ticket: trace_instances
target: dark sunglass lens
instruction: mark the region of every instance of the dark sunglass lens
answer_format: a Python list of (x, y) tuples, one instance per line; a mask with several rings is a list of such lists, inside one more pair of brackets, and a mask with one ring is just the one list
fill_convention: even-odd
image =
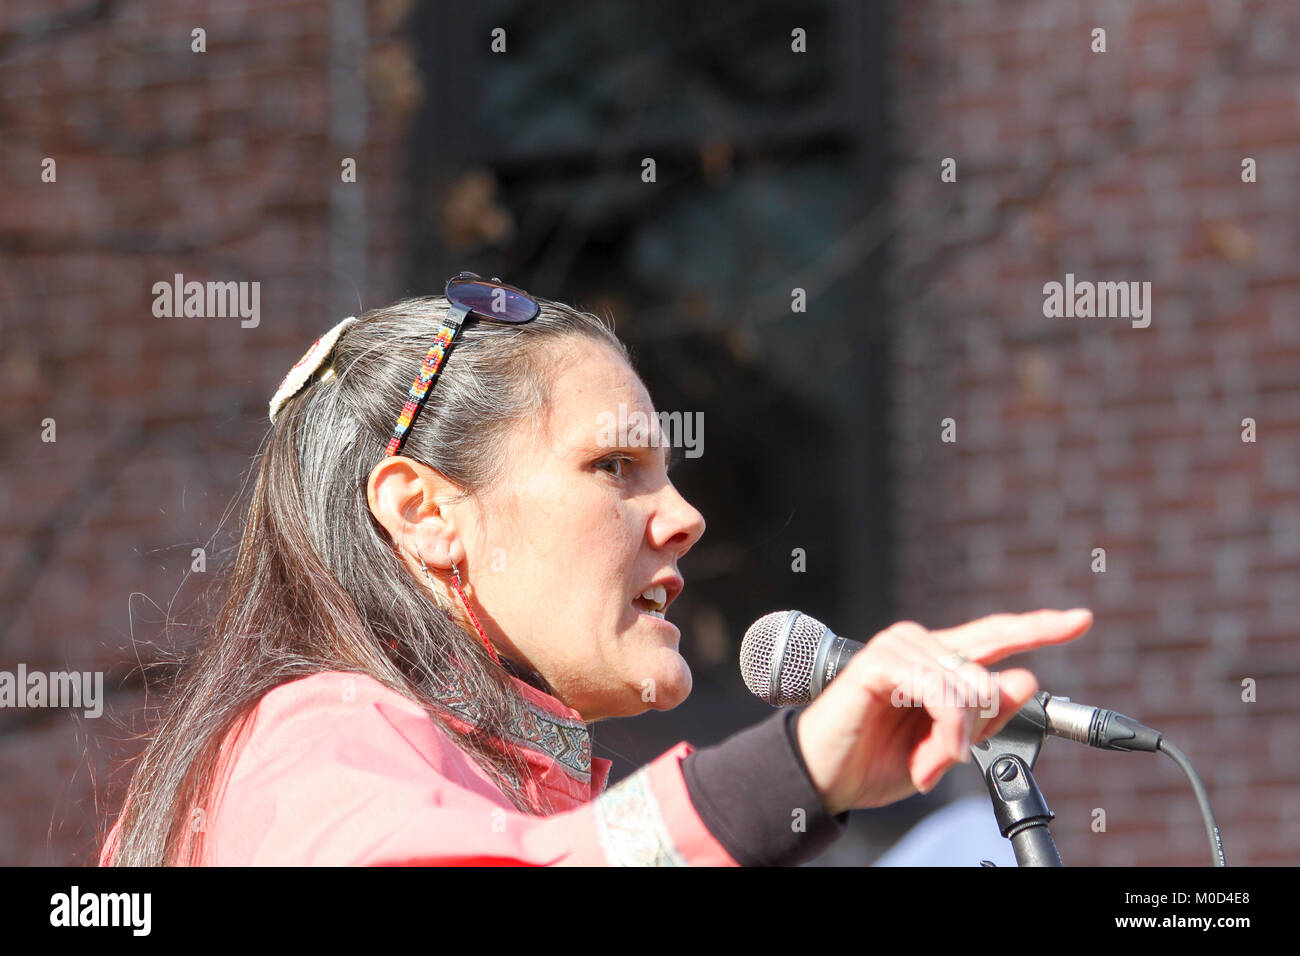
[(449, 300), (468, 307), (479, 316), (510, 323), (523, 323), (535, 318), (539, 310), (539, 304), (525, 293), (512, 287), (474, 280), (454, 279), (447, 284), (446, 294)]

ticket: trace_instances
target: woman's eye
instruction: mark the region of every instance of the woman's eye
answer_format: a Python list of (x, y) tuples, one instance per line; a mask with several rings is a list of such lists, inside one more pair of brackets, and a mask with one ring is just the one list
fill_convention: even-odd
[(598, 464), (598, 467), (615, 466), (615, 470), (608, 472), (616, 477), (624, 477), (622, 467), (625, 462), (629, 462), (632, 460), (625, 456), (612, 456), (601, 460)]

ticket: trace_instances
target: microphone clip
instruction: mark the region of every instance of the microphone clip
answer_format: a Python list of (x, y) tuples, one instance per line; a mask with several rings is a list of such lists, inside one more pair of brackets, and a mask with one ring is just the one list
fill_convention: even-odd
[(1040, 692), (1018, 712), (1000, 732), (971, 748), (973, 762), (979, 767), (994, 807), (995, 817), (1002, 835), (1012, 842), (1019, 866), (1063, 866), (1048, 825), (1054, 817), (1031, 773), (1047, 735), (1046, 692)]

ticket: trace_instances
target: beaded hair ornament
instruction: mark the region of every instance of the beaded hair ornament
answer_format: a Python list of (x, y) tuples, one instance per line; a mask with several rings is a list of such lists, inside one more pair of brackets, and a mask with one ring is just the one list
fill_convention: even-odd
[[(291, 368), (276, 391), (269, 404), (269, 418), (273, 424), (277, 414), (286, 401), (298, 393), (310, 380), (331, 355), (338, 340), (349, 327), (357, 322), (356, 317), (347, 317), (315, 341), (298, 361)], [(334, 376), (332, 365), (319, 377), (325, 382)]]

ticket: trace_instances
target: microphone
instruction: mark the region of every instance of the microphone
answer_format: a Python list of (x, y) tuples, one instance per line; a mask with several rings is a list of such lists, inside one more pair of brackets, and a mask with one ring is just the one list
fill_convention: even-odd
[[(751, 693), (773, 706), (803, 705), (815, 699), (865, 644), (835, 634), (826, 625), (808, 615), (794, 610), (771, 612), (753, 623), (744, 636), (740, 656), (741, 676)], [(1128, 716), (1042, 692), (1023, 709), (1041, 707), (1046, 714), (1047, 733), (1105, 750), (1157, 752), (1163, 735)]]
[(806, 704), (819, 695), (852, 656), (864, 647), (863, 643), (840, 637), (815, 618), (794, 610), (772, 612), (755, 621), (748, 629), (742, 642), (740, 661), (742, 677), (750, 692), (774, 707)]

